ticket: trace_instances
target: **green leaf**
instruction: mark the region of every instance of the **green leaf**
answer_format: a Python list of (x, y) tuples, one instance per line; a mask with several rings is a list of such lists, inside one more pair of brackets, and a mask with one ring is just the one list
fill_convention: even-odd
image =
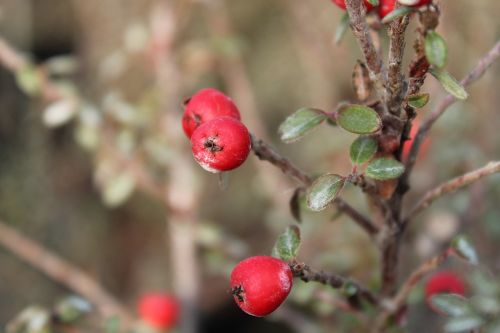
[(357, 294), (358, 290), (357, 285), (350, 281), (348, 281), (343, 285), (342, 290), (343, 294), (349, 297), (353, 296)]
[(295, 141), (299, 139), (308, 132), (323, 122), (328, 117), (323, 111), (311, 108), (302, 108), (297, 111), (291, 115), (280, 125), (279, 129), (279, 133), (282, 141), (289, 143)]
[(386, 180), (393, 179), (397, 178), (403, 174), (405, 169), (403, 164), (396, 160), (387, 158), (380, 158), (371, 162), (367, 167), (365, 171), (366, 175), (371, 178), (378, 180)]
[(90, 303), (84, 299), (76, 296), (69, 296), (56, 304), (54, 312), (59, 320), (65, 323), (69, 323), (74, 321), (80, 318), (91, 311), (92, 307)]
[(416, 94), (408, 96), (408, 105), (414, 108), (421, 108), (425, 106), (428, 102), (431, 96), (427, 93), (418, 93), (420, 94)]
[(482, 318), (475, 314), (474, 314), (453, 318), (448, 321), (445, 326), (445, 331), (450, 333), (455, 332), (467, 332), (481, 326), (485, 322)]
[(382, 23), (386, 24), (397, 18), (401, 17), (415, 11), (415, 9), (410, 7), (406, 7), (402, 6), (394, 10), (388, 14), (382, 19)]
[(496, 317), (499, 317), (500, 313), (500, 303), (496, 296), (492, 295), (475, 295), (471, 300), (471, 302), (474, 306), (475, 309), (481, 313)]
[(284, 233), (279, 236), (273, 249), (273, 254), (279, 258), (285, 261), (290, 261), (296, 258), (299, 250), (301, 238), (300, 235), (300, 229), (296, 226), (289, 226)]
[(350, 149), (350, 158), (353, 163), (357, 164), (361, 164), (370, 160), (374, 156), (378, 149), (378, 145), (377, 141), (369, 137), (364, 136), (360, 136), (351, 144)]
[(446, 64), (448, 49), (447, 51), (447, 46), (445, 41), (439, 34), (434, 31), (429, 31), (426, 35), (424, 44), (426, 57), (429, 63), (439, 68), (443, 68)]
[(26, 94), (31, 96), (36, 95), (40, 92), (41, 88), (41, 81), (37, 71), (36, 67), (32, 65), (27, 65), (18, 70), (15, 74), (15, 78), (18, 86)]
[(431, 305), (444, 314), (453, 317), (458, 317), (471, 314), (473, 312), (471, 307), (467, 299), (462, 296), (454, 294), (438, 294), (431, 297)]
[(476, 251), (474, 247), (469, 240), (465, 236), (461, 235), (458, 235), (452, 242), (452, 246), (458, 256), (459, 256), (473, 264), (477, 265), (479, 261), (478, 258)]
[(339, 44), (343, 38), (343, 37), (348, 29), (349, 25), (349, 16), (347, 12), (345, 12), (340, 21), (336, 29), (335, 36), (335, 44)]
[(119, 206), (125, 202), (129, 198), (133, 192), (135, 188), (135, 180), (132, 175), (127, 172), (123, 172), (117, 174), (110, 178), (106, 180), (102, 193), (103, 199), (105, 204), (110, 207), (115, 207)]
[(379, 130), (381, 126), (381, 120), (377, 113), (373, 109), (366, 106), (353, 104), (342, 107), (338, 112), (337, 117), (337, 122), (339, 126), (350, 132), (358, 134), (368, 134), (373, 133)]
[(63, 98), (48, 105), (46, 109), (43, 112), (42, 120), (45, 126), (52, 128), (58, 127), (63, 125), (67, 123), (74, 118), (77, 113), (77, 109), (78, 103), (75, 99), (71, 98)]
[(369, 3), (374, 6), (378, 6), (379, 4), (379, 0), (368, 0)]
[(447, 71), (434, 68), (429, 69), (429, 71), (441, 84), (446, 91), (458, 99), (465, 100), (468, 96), (468, 94), (459, 82), (448, 73)]
[(118, 333), (120, 329), (120, 318), (117, 316), (112, 316), (107, 318), (106, 318), (104, 322), (104, 332), (107, 333)]
[(307, 197), (307, 204), (310, 209), (314, 211), (320, 211), (326, 208), (339, 194), (343, 187), (345, 182), (345, 178), (341, 176), (334, 174), (325, 174), (316, 179), (313, 183), (308, 190)]

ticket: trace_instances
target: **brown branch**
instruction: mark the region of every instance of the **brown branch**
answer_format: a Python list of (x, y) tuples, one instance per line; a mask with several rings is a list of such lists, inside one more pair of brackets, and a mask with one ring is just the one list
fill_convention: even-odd
[(106, 317), (114, 315), (120, 316), (125, 323), (129, 324), (133, 318), (124, 305), (117, 300), (101, 285), (93, 278), (85, 272), (57, 255), (36, 242), (23, 235), (0, 220), (0, 245), (16, 256), (42, 272), (55, 281), (79, 294), (88, 300), (96, 306), (101, 314)]
[(411, 274), (403, 284), (395, 297), (388, 301), (384, 301), (384, 306), (386, 309), (376, 318), (373, 331), (374, 333), (381, 332), (385, 326), (389, 318), (393, 315), (399, 313), (404, 306), (411, 292), (417, 283), (423, 279), (426, 274), (440, 266), (448, 257), (450, 253), (449, 251), (445, 251), (445, 252), (424, 262), (414, 271)]
[(311, 268), (307, 265), (302, 263), (295, 263), (290, 266), (295, 277), (299, 278), (306, 283), (312, 281), (318, 282), (323, 284), (328, 285), (335, 289), (340, 289), (344, 287), (348, 284), (356, 289), (356, 295), (367, 301), (371, 304), (377, 306), (379, 302), (378, 297), (374, 294), (368, 289), (358, 283), (344, 277), (334, 274), (330, 273), (326, 273), (322, 271), (317, 271)]
[[(261, 160), (267, 161), (279, 168), (284, 174), (292, 178), (305, 187), (309, 186), (313, 182), (312, 178), (302, 171), (289, 160), (287, 158), (283, 157), (265, 142), (252, 136), (252, 149), (257, 157)], [(369, 219), (357, 211), (356, 209), (340, 198), (336, 198), (333, 202), (339, 210), (347, 215), (372, 237), (378, 233), (378, 227)]]
[[(447, 95), (441, 102), (432, 112), (421, 125), (416, 135), (410, 151), (408, 160), (406, 164), (406, 170), (399, 182), (404, 185), (408, 183), (408, 180), (416, 161), (420, 147), (429, 130), (437, 120), (457, 99), (451, 95)], [(461, 82), (462, 86), (466, 87), (482, 77), (487, 70), (500, 56), (500, 41), (495, 44), (495, 45), (484, 57), (480, 59), (476, 66), (473, 69)]]
[(500, 172), (500, 161), (494, 161), (489, 163), (483, 167), (454, 178), (427, 192), (412, 209), (405, 220), (412, 218), (430, 205), (436, 200), (445, 195), (453, 192), (461, 188), (479, 180), (484, 177)]
[(374, 44), (370, 34), (368, 25), (366, 21), (366, 15), (364, 6), (362, 0), (346, 0), (346, 5), (350, 20), (351, 29), (355, 37), (364, 56), (365, 62), (370, 74), (370, 78), (374, 84), (378, 97), (382, 102), (382, 106), (386, 109), (386, 91), (384, 85), (383, 62)]

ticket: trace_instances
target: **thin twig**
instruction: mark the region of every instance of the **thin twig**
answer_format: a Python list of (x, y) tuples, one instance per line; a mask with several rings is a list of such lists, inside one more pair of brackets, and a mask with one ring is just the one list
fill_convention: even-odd
[(52, 279), (79, 294), (88, 300), (96, 306), (101, 314), (106, 317), (114, 315), (118, 315), (128, 324), (133, 318), (124, 305), (117, 300), (101, 285), (93, 278), (85, 272), (31, 239), (23, 235), (0, 220), (0, 244), (17, 257), (28, 263), (33, 267), (41, 271)]
[(445, 252), (428, 260), (423, 263), (414, 271), (411, 274), (403, 284), (394, 298), (388, 301), (384, 301), (384, 306), (386, 309), (376, 318), (374, 328), (372, 332), (376, 333), (381, 331), (391, 316), (397, 313), (402, 309), (415, 285), (420, 281), (421, 281), (426, 274), (440, 266), (448, 257), (450, 253), (449, 251), (445, 251)]
[(311, 268), (307, 265), (302, 263), (296, 263), (291, 265), (294, 276), (299, 277), (302, 281), (307, 282), (313, 281), (328, 285), (335, 289), (340, 289), (344, 287), (348, 284), (353, 287), (356, 291), (356, 295), (358, 295), (373, 305), (379, 305), (378, 297), (365, 287), (356, 282), (333, 273), (326, 273), (322, 271), (317, 271)]
[[(416, 135), (409, 154), (408, 160), (406, 164), (406, 170), (400, 180), (401, 183), (407, 183), (412, 170), (415, 164), (420, 147), (426, 135), (433, 125), (441, 116), (457, 99), (451, 95), (447, 95), (441, 102), (432, 112), (421, 125)], [(462, 86), (466, 87), (477, 80), (482, 77), (487, 70), (500, 56), (500, 41), (495, 44), (495, 45), (484, 57), (480, 59), (476, 66), (473, 69), (461, 82)]]
[[(313, 182), (312, 178), (302, 171), (289, 160), (282, 156), (266, 143), (263, 141), (252, 136), (252, 149), (258, 158), (269, 162), (277, 167), (286, 175), (292, 178), (305, 187), (309, 186)], [(333, 202), (339, 210), (350, 217), (371, 236), (378, 234), (378, 227), (369, 219), (356, 210), (356, 209), (340, 198), (338, 198)]]
[(494, 161), (487, 164), (487, 165), (481, 168), (474, 170), (450, 180), (427, 192), (410, 211), (405, 220), (409, 220), (433, 203), (434, 201), (447, 194), (455, 191), (462, 187), (466, 186), (481, 179), (481, 178), (500, 172), (500, 161)]

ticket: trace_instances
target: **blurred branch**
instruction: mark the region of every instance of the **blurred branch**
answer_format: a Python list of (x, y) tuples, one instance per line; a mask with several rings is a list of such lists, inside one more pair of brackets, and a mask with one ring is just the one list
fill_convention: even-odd
[[(297, 181), (307, 188), (312, 182), (312, 178), (306, 174), (293, 164), (292, 162), (278, 154), (273, 148), (263, 141), (252, 136), (252, 149), (257, 157), (261, 160), (267, 161), (279, 168), (283, 173)], [(347, 215), (372, 237), (378, 233), (378, 227), (370, 220), (360, 213), (353, 207), (343, 200), (338, 197), (334, 202), (338, 209)]]
[[(416, 161), (417, 156), (421, 145), (428, 132), (437, 120), (457, 99), (451, 95), (447, 95), (430, 114), (421, 125), (416, 135), (409, 154), (408, 160), (406, 164), (406, 171), (400, 179), (400, 184), (407, 184), (411, 173)], [(469, 74), (460, 82), (462, 86), (466, 87), (480, 78), (481, 78), (488, 69), (500, 56), (500, 40), (494, 46), (483, 58), (481, 58), (477, 64)]]
[(500, 172), (500, 161), (494, 161), (489, 163), (485, 166), (452, 179), (427, 192), (411, 210), (405, 220), (409, 220), (433, 203), (434, 201), (447, 194), (455, 191), (462, 187), (466, 186), (481, 179), (481, 178)]
[(377, 296), (365, 287), (351, 280), (335, 274), (330, 273), (326, 273), (322, 271), (317, 271), (311, 268), (307, 265), (302, 263), (295, 263), (290, 266), (295, 277), (299, 277), (302, 281), (307, 282), (313, 281), (328, 285), (335, 289), (340, 289), (344, 288), (348, 286), (355, 289), (355, 295), (357, 295), (364, 299), (373, 305), (378, 305), (379, 302)]
[(448, 258), (450, 251), (447, 250), (441, 254), (430, 259), (421, 264), (418, 268), (414, 270), (403, 284), (395, 297), (390, 300), (384, 302), (385, 311), (384, 311), (376, 318), (374, 326), (373, 333), (381, 332), (385, 326), (389, 318), (393, 315), (398, 313), (404, 306), (411, 292), (417, 283), (422, 280), (425, 275), (438, 267)]
[(95, 280), (89, 275), (80, 269), (36, 242), (23, 235), (0, 220), (0, 244), (16, 256), (42, 272), (52, 279), (79, 294), (94, 304), (95, 304), (101, 314), (105, 317), (116, 315), (120, 316), (126, 326), (129, 325), (133, 317), (128, 311), (125, 306), (118, 301)]
[(350, 25), (354, 35), (357, 40), (365, 59), (365, 62), (370, 74), (370, 78), (374, 83), (378, 96), (381, 101), (384, 108), (387, 107), (386, 103), (387, 96), (384, 85), (383, 62), (375, 47), (369, 32), (369, 28), (366, 19), (365, 7), (362, 0), (345, 0), (346, 5), (350, 20)]

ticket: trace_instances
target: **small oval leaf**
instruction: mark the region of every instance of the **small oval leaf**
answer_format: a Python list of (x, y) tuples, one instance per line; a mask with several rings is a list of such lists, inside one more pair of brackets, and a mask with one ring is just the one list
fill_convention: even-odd
[(397, 18), (401, 17), (415, 11), (415, 9), (410, 7), (406, 7), (402, 6), (394, 10), (388, 14), (383, 18), (382, 23), (386, 24)]
[(54, 102), (48, 106), (43, 112), (42, 118), (44, 125), (50, 128), (53, 128), (61, 126), (67, 123), (74, 118), (77, 113), (77, 101), (72, 98), (65, 98)]
[(453, 318), (448, 321), (445, 326), (445, 331), (450, 333), (457, 332), (467, 332), (481, 326), (485, 322), (482, 318), (475, 314)]
[(471, 243), (465, 236), (461, 235), (458, 235), (452, 242), (452, 246), (458, 256), (459, 256), (473, 264), (478, 264), (479, 261), (478, 258), (476, 251), (474, 247)]
[(336, 29), (335, 36), (335, 44), (339, 44), (343, 38), (349, 26), (349, 17), (346, 11), (342, 17)]
[(426, 35), (424, 44), (426, 57), (429, 63), (439, 68), (443, 68), (446, 64), (448, 49), (447, 51), (447, 46), (445, 41), (439, 34), (434, 31), (429, 31)]
[(284, 233), (279, 236), (277, 240), (273, 249), (273, 255), (285, 261), (290, 261), (296, 258), (299, 250), (301, 238), (300, 233), (300, 229), (296, 226), (289, 226)]
[(351, 144), (350, 149), (350, 157), (352, 162), (356, 164), (361, 164), (370, 160), (374, 156), (378, 149), (378, 145), (377, 141), (369, 137), (364, 136), (360, 136)]
[(444, 314), (453, 317), (457, 317), (467, 315), (472, 313), (472, 309), (468, 301), (465, 297), (455, 294), (438, 294), (431, 297), (431, 304), (435, 309)]
[(381, 126), (381, 120), (378, 114), (373, 109), (366, 106), (353, 104), (343, 107), (338, 111), (337, 118), (337, 122), (339, 126), (352, 133), (361, 134), (370, 134), (375, 132), (379, 130)]
[(468, 94), (459, 82), (448, 73), (447, 71), (434, 68), (429, 69), (429, 71), (442, 85), (445, 90), (456, 98), (458, 99), (465, 100), (468, 96)]
[(345, 178), (339, 175), (333, 174), (325, 174), (316, 179), (310, 187), (307, 194), (307, 204), (310, 209), (314, 211), (320, 211), (326, 208), (339, 194), (343, 187), (345, 182)]
[(403, 174), (405, 169), (403, 164), (397, 160), (386, 158), (380, 158), (371, 162), (367, 167), (365, 171), (366, 176), (378, 180), (386, 180), (393, 179), (397, 178)]
[(418, 93), (420, 94), (416, 94), (408, 96), (408, 105), (416, 109), (424, 107), (428, 102), (431, 96), (427, 93)]
[(301, 108), (287, 118), (280, 126), (278, 131), (280, 135), (282, 141), (289, 143), (295, 141), (299, 139), (308, 132), (323, 122), (328, 116), (322, 111), (317, 109), (309, 108)]

